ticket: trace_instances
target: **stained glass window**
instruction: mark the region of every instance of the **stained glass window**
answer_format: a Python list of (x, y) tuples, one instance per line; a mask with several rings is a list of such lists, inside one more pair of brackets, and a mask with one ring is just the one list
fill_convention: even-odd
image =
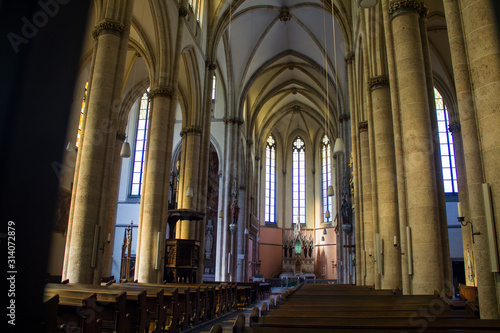
[(146, 150), (148, 126), (149, 119), (150, 105), (148, 96), (149, 88), (142, 96), (140, 100), (139, 111), (134, 152), (133, 167), (130, 196), (140, 196), (141, 194), (146, 156)]
[(325, 134), (321, 143), (322, 172), (322, 192), (323, 214), (323, 222), (327, 223), (331, 222), (330, 210), (332, 206), (332, 197), (328, 195), (328, 187), (332, 185), (332, 178), (331, 155), (331, 146), (328, 138)]
[(305, 144), (303, 139), (299, 136), (293, 141), (292, 170), (292, 206), (293, 212), (292, 216), (293, 218), (292, 222), (295, 223), (298, 221), (301, 223), (306, 223), (306, 173), (305, 150)]
[(274, 137), (270, 135), (267, 140), (266, 147), (266, 168), (265, 172), (266, 176), (265, 181), (265, 222), (270, 223), (276, 223), (276, 213), (275, 215), (276, 207), (276, 145)]
[(452, 133), (449, 130), (449, 117), (447, 108), (441, 95), (437, 89), (434, 89), (435, 100), (437, 119), (441, 157), (444, 187), (445, 193), (458, 193), (458, 187), (456, 167)]

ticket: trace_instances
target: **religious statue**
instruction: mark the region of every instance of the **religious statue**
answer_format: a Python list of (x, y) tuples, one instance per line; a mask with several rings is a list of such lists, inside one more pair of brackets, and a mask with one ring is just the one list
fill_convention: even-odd
[(236, 200), (234, 200), (231, 205), (232, 221), (233, 224), (236, 224), (238, 220), (239, 210), (239, 208), (237, 204)]

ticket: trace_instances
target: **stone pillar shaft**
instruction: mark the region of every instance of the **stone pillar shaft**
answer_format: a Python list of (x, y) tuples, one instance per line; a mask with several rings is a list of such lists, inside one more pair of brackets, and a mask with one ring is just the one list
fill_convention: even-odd
[[(118, 195), (120, 178), (120, 174), (122, 163), (122, 157), (120, 156), (121, 150), (124, 140), (124, 136), (117, 135), (117, 140), (116, 138), (114, 153), (110, 187), (110, 191), (108, 216), (106, 226), (104, 232), (105, 241), (104, 252), (102, 276), (110, 276), (111, 272), (114, 238), (115, 232), (116, 214), (117, 210), (116, 203), (118, 200)], [(108, 244), (108, 234), (110, 238)]]
[[(386, 43), (388, 68), (390, 84), (394, 138), (395, 152), (395, 156), (397, 175), (398, 211), (399, 211), (400, 241), (401, 253), (406, 252), (407, 246), (406, 230), (407, 224), (407, 215), (406, 194), (402, 142), (400, 115), (399, 100), (398, 84), (395, 61), (393, 36), (392, 31), (391, 21), (389, 13), (389, 0), (381, 0)], [(403, 294), (411, 294), (410, 279), (408, 272), (408, 255), (401, 255), (402, 284)]]
[(106, 228), (108, 220), (108, 207), (110, 203), (110, 192), (111, 188), (110, 179), (113, 168), (113, 162), (116, 137), (116, 124), (123, 76), (124, 62), (128, 41), (128, 28), (130, 24), (130, 6), (124, 19), (125, 25), (105, 20), (98, 24), (94, 30), (95, 48), (93, 63), (93, 68), (88, 96), (88, 104), (85, 122), (85, 126), (78, 158), (79, 164), (75, 178), (75, 184), (71, 214), (69, 224), (67, 242), (63, 272), (63, 277), (68, 279), (73, 283), (99, 283), (102, 272), (103, 262), (102, 258), (104, 246), (107, 237)]
[[(201, 128), (198, 126), (189, 126), (183, 129), (182, 134), (181, 170), (181, 179), (180, 186), (181, 190), (178, 203), (178, 208), (195, 210), (199, 210), (198, 204), (200, 200), (199, 178), (200, 168)], [(201, 240), (197, 236), (197, 224), (201, 223), (198, 221), (189, 221), (185, 220), (179, 222), (177, 225), (177, 238), (184, 239), (196, 239)], [(193, 193), (193, 197), (187, 197), (186, 195), (189, 187)]]
[[(455, 159), (457, 171), (457, 179), (459, 188), (458, 197), (462, 205), (461, 209), (464, 216), (471, 216), (468, 207), (468, 189), (466, 171), (463, 149), (463, 145), (461, 132), (459, 123), (454, 124), (449, 126), (453, 136), (453, 143), (455, 154)], [(473, 259), (473, 247), (472, 234), (470, 225), (461, 227), (464, 262), (465, 278), (467, 286), (476, 286), (476, 281), (475, 262)]]
[[(430, 115), (419, 19), (419, 13), (424, 9), (415, 2), (408, 2), (413, 5), (403, 2), (391, 3), (392, 22), (391, 22), (394, 46), (395, 63), (400, 101), (403, 155), (406, 179), (408, 224), (412, 231), (413, 267), (413, 277), (411, 284), (413, 294), (433, 294), (434, 290), (443, 290), (443, 278), (437, 194)], [(404, 7), (396, 7), (402, 3)]]
[(364, 227), (364, 237), (365, 243), (364, 243), (366, 254), (366, 277), (365, 284), (371, 286), (375, 285), (375, 268), (374, 263), (375, 253), (373, 227), (371, 192), (371, 184), (370, 161), (368, 133), (368, 125), (365, 121), (359, 124), (359, 144), (361, 163), (360, 162), (361, 170), (361, 177), (360, 181), (362, 193), (363, 213), (364, 219), (363, 223)]
[[(489, 251), (486, 237), (487, 233), (485, 219), (484, 205), (481, 186), (485, 182), (486, 156), (496, 150), (496, 157), (500, 156), (497, 147), (491, 146), (491, 139), (498, 136), (498, 104), (498, 71), (494, 71), (496, 75), (492, 75), (491, 68), (498, 68), (498, 38), (495, 34), (493, 11), (490, 1), (459, 1), (443, 0), (447, 20), (450, 45), (459, 111), (467, 184), (468, 201), (464, 202), (464, 212), (468, 211), (470, 215), (464, 218), (473, 222), (475, 232), (480, 232), (482, 236), (477, 236), (474, 245), (474, 259), (476, 267), (479, 304), (481, 308), (481, 318), (490, 319), (499, 317), (495, 283), (491, 270), (489, 260)], [(487, 169), (499, 171), (497, 162), (496, 162)], [(487, 142), (488, 148), (482, 147), (482, 142)], [(481, 143), (479, 136), (484, 135)]]
[[(171, 90), (162, 87), (151, 89), (150, 96), (152, 100), (151, 106), (145, 171), (144, 175), (138, 240), (138, 251), (136, 265), (136, 278), (139, 282), (154, 283), (160, 283), (163, 275), (163, 259), (165, 250), (166, 224), (168, 217), (169, 178), (171, 166), (172, 146), (172, 136), (174, 125), (174, 119), (171, 108), (172, 104)], [(156, 248), (160, 236), (160, 249)]]
[(369, 83), (371, 91), (373, 117), (373, 127), (375, 142), (375, 160), (377, 171), (378, 213), (379, 227), (380, 236), (383, 241), (384, 252), (383, 257), (383, 272), (381, 280), (381, 288), (386, 289), (402, 288), (400, 249), (393, 247), (395, 236), (397, 240), (397, 244), (399, 244), (399, 229), (397, 203), (397, 194), (396, 171), (394, 147), (394, 134), (392, 124), (392, 115), (390, 93), (388, 79), (385, 75), (371, 79)]
[(438, 205), (441, 248), (442, 266), (444, 281), (444, 288), (440, 293), (451, 296), (453, 295), (451, 264), (448, 235), (448, 225), (446, 209), (446, 199), (444, 190), (442, 166), (440, 145), (435, 100), (433, 74), (431, 63), (430, 50), (426, 24), (427, 18), (421, 14), (420, 21), (420, 27), (424, 60), (426, 77), (431, 126), (433, 131), (434, 159), (436, 174), (437, 201)]

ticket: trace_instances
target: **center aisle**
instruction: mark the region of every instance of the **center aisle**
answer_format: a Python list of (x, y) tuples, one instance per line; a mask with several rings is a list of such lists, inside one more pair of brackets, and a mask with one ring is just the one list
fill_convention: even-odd
[(232, 328), (236, 318), (240, 313), (244, 314), (245, 318), (245, 326), (248, 327), (249, 325), (249, 319), (251, 312), (254, 307), (258, 307), (259, 313), (264, 301), (267, 305), (269, 310), (269, 302), (272, 297), (276, 303), (277, 296), (283, 294), (288, 288), (280, 288), (272, 287), (270, 297), (261, 300), (255, 304), (253, 304), (246, 308), (242, 310), (235, 311), (225, 315), (193, 328), (182, 331), (182, 333), (209, 333), (211, 329), (215, 324), (219, 323), (223, 327), (223, 331), (228, 333), (232, 332)]

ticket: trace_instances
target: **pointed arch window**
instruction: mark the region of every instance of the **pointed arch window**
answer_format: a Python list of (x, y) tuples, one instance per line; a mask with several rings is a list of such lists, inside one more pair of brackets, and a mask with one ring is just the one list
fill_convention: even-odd
[(149, 87), (146, 92), (142, 96), (140, 100), (135, 144), (132, 175), (130, 196), (140, 196), (141, 194), (143, 179), (146, 156), (146, 150), (150, 107), (150, 103), (148, 95), (149, 91)]
[(322, 171), (322, 193), (323, 215), (323, 223), (330, 223), (331, 221), (330, 210), (332, 206), (332, 197), (328, 195), (328, 187), (332, 185), (332, 177), (331, 154), (331, 148), (330, 141), (326, 134), (323, 137), (321, 144)]
[(266, 150), (265, 189), (265, 223), (276, 223), (276, 159), (276, 145), (274, 137), (270, 135), (267, 140), (266, 145)]
[(82, 127), (84, 116), (84, 111), (86, 103), (87, 97), (88, 86), (88, 82), (86, 82), (84, 89), (83, 97), (82, 100), (82, 104), (80, 113), (78, 129), (76, 141), (75, 145), (78, 149), (81, 138), (82, 132)]
[(292, 195), (293, 223), (300, 221), (301, 224), (306, 222), (306, 171), (305, 150), (305, 144), (303, 139), (299, 136), (293, 141), (292, 150), (293, 150), (292, 161)]
[(444, 187), (445, 193), (457, 193), (458, 191), (457, 171), (456, 170), (455, 157), (452, 134), (449, 130), (449, 117), (447, 108), (441, 95), (435, 87), (434, 92), (438, 127), (440, 148)]

